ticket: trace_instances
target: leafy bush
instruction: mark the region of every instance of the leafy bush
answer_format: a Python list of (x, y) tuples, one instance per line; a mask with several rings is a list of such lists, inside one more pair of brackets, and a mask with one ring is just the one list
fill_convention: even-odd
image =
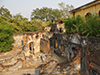
[(68, 18), (68, 19), (64, 21), (66, 30), (66, 33), (70, 33), (68, 34), (73, 33), (79, 33), (80, 35), (87, 36), (94, 36), (99, 37), (100, 36), (99, 32), (100, 34), (100, 27), (99, 29), (100, 25), (100, 19), (99, 15), (91, 15), (91, 16), (84, 18), (80, 16), (72, 17), (73, 18)]
[(79, 33), (80, 32), (80, 28), (83, 22), (84, 22), (82, 17), (81, 16), (77, 16), (77, 17), (68, 18), (67, 20), (64, 20), (66, 31), (66, 33), (77, 33), (75, 32)]

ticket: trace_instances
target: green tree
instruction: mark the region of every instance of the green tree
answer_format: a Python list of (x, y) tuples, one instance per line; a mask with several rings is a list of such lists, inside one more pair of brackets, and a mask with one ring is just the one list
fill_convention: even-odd
[(70, 4), (64, 5), (66, 4), (62, 2), (57, 5), (61, 8), (61, 13), (62, 11), (64, 16), (62, 17), (67, 17), (67, 19), (70, 15), (69, 11), (75, 8), (74, 7), (73, 5), (68, 5)]
[(0, 9), (0, 16), (3, 16), (9, 18), (7, 19), (12, 18), (12, 15), (11, 15), (9, 10), (6, 8), (5, 9), (3, 5)]
[(28, 20), (28, 19), (23, 17), (21, 14), (22, 13), (19, 13), (13, 16), (14, 19), (20, 19), (26, 21), (24, 20)]
[(1, 22), (3, 23), (0, 23), (0, 52), (4, 52), (8, 51), (12, 49), (12, 43), (14, 43), (14, 40), (12, 36), (13, 34), (14, 29), (13, 29), (11, 25), (9, 25), (5, 22)]
[(40, 8), (33, 9), (33, 12), (31, 14), (31, 20), (35, 19), (39, 19), (43, 21), (44, 20), (49, 21), (54, 19), (58, 19), (58, 18), (62, 17), (62, 12), (60, 10), (56, 9), (49, 8), (45, 7), (41, 7), (43, 8), (38, 9)]

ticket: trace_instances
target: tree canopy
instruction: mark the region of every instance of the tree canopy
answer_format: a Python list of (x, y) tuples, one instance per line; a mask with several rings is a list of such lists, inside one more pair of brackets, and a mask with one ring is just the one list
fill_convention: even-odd
[(28, 20), (25, 16), (25, 18), (20, 14), (22, 13), (19, 13), (13, 16), (14, 20), (15, 19), (27, 20)]
[(60, 9), (64, 16), (62, 17), (67, 17), (67, 19), (70, 15), (69, 11), (75, 8), (74, 7), (73, 5), (68, 5), (70, 4), (64, 5), (66, 4), (62, 2), (58, 4), (61, 9)]
[(42, 8), (38, 9), (40, 8), (33, 9), (33, 12), (31, 14), (31, 20), (37, 19), (49, 21), (55, 19), (57, 19), (63, 16), (63, 14), (59, 9), (55, 9), (44, 7)]
[(3, 17), (11, 18), (13, 16), (9, 13), (11, 12), (6, 8), (5, 9), (3, 5), (0, 9), (0, 16), (5, 16)]

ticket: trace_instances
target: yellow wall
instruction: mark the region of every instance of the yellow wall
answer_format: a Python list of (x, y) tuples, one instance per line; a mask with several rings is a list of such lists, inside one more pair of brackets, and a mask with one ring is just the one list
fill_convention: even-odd
[(96, 5), (96, 12), (97, 14), (100, 10), (100, 4)]
[[(100, 4), (95, 4), (97, 5), (93, 5), (89, 7), (88, 8), (89, 5), (83, 7), (79, 10), (75, 12), (75, 16), (79, 15), (84, 17), (89, 11), (92, 15), (93, 14), (98, 13), (99, 15), (100, 8)], [(70, 13), (70, 17), (73, 17), (73, 13), (71, 11)], [(96, 1), (96, 3), (97, 3), (97, 2)], [(85, 7), (86, 7), (86, 8), (85, 9)]]

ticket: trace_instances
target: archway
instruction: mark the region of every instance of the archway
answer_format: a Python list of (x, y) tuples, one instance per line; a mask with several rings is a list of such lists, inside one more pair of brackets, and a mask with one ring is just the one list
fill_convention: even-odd
[(89, 11), (85, 16), (86, 17), (88, 17), (92, 15)]
[(100, 16), (100, 10), (99, 12), (99, 18)]

